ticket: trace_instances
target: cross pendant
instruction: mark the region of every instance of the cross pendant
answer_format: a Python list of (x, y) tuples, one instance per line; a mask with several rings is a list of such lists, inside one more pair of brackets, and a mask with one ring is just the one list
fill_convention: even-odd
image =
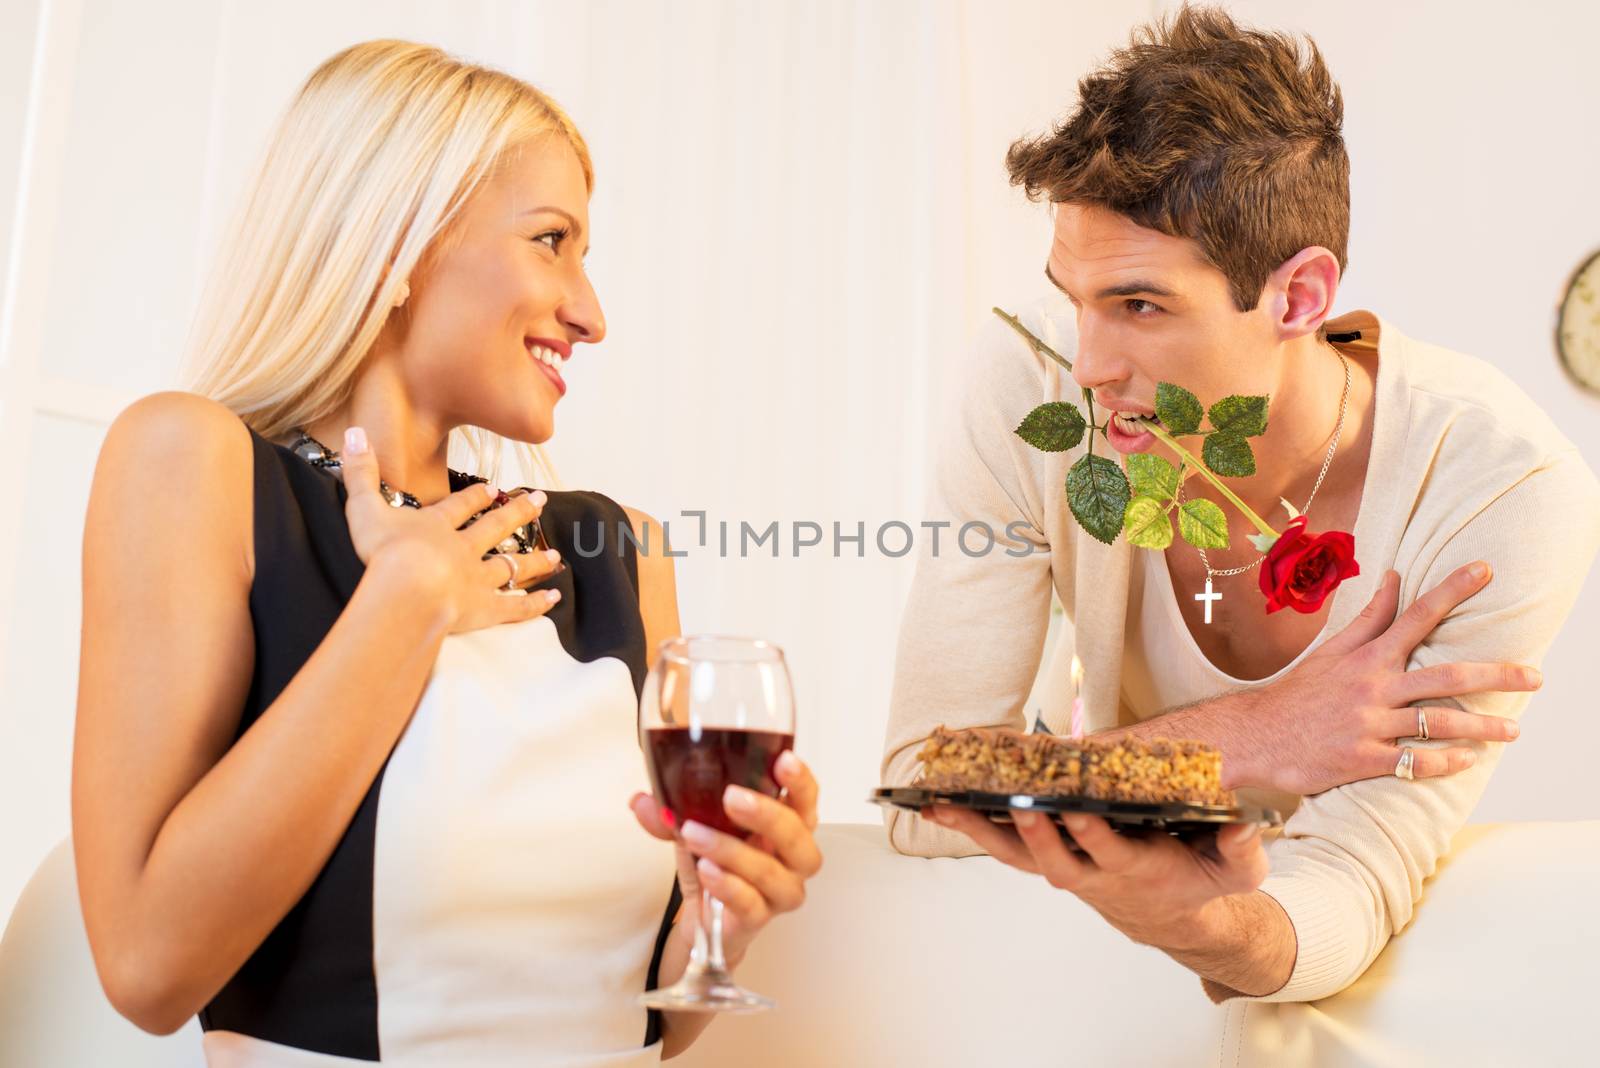
[(1209, 625), (1212, 621), (1212, 602), (1220, 600), (1222, 595), (1213, 591), (1212, 577), (1208, 574), (1206, 582), (1205, 593), (1194, 595), (1194, 599), (1204, 602), (1204, 622)]

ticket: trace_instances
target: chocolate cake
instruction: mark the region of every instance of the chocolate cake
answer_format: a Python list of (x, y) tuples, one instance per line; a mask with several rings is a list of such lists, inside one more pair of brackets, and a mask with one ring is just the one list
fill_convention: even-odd
[(941, 725), (928, 739), (919, 755), (923, 768), (916, 785), (938, 791), (976, 791), (1009, 794), (1071, 795), (1111, 801), (1235, 805), (1233, 793), (1221, 787), (1221, 752), (1203, 742), (1170, 739), (1097, 741), (1092, 738), (1070, 739), (1042, 733), (1029, 734), (1004, 728), (947, 729)]

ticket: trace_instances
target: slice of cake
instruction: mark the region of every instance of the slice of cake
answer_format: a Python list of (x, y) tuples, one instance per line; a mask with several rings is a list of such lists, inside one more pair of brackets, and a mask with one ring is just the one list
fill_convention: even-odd
[(916, 785), (938, 791), (974, 791), (1013, 794), (1086, 796), (1093, 799), (1148, 803), (1182, 803), (1231, 806), (1236, 803), (1232, 792), (1221, 787), (1221, 752), (1203, 742), (1171, 739), (1098, 741), (1091, 738), (1069, 739), (1041, 733), (1029, 734), (1005, 728), (948, 729), (940, 725), (928, 739), (919, 755), (923, 767)]

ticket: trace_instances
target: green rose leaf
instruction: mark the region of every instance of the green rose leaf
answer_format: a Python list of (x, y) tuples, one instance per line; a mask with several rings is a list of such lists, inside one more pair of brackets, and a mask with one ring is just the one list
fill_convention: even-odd
[(1212, 433), (1205, 438), (1201, 455), (1207, 467), (1217, 474), (1226, 477), (1243, 477), (1255, 474), (1256, 466), (1251, 446), (1244, 438), (1225, 433)]
[(1213, 502), (1202, 498), (1193, 498), (1182, 503), (1179, 509), (1179, 529), (1183, 538), (1193, 546), (1207, 549), (1228, 547), (1229, 539), (1226, 518), (1221, 508)]
[(1042, 404), (1034, 408), (1016, 429), (1015, 433), (1032, 446), (1046, 452), (1066, 452), (1079, 444), (1086, 428), (1086, 421), (1076, 406), (1067, 402), (1057, 401)]
[(1204, 410), (1196, 395), (1178, 386), (1164, 382), (1157, 385), (1155, 405), (1156, 415), (1169, 433), (1175, 435), (1186, 435), (1196, 433)]
[(1166, 548), (1172, 543), (1174, 535), (1171, 522), (1161, 501), (1149, 496), (1137, 496), (1126, 507), (1123, 522), (1129, 543), (1140, 548), (1161, 550)]
[(1134, 493), (1164, 501), (1175, 496), (1179, 482), (1179, 470), (1162, 457), (1149, 453), (1137, 453), (1127, 456), (1127, 472)]
[(1208, 412), (1209, 421), (1215, 433), (1242, 438), (1260, 435), (1266, 431), (1268, 398), (1264, 396), (1233, 395), (1222, 399), (1211, 406)]
[(1087, 454), (1069, 469), (1066, 484), (1069, 508), (1079, 522), (1092, 536), (1106, 544), (1112, 544), (1122, 529), (1124, 513), (1131, 494), (1129, 484), (1121, 468), (1114, 462), (1104, 457)]

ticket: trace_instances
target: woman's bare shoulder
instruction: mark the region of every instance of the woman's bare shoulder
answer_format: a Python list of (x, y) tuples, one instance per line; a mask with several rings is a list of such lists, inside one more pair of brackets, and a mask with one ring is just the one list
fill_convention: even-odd
[(248, 553), (248, 539), (241, 536), (250, 528), (253, 448), (249, 429), (235, 413), (213, 400), (191, 393), (168, 391), (140, 398), (121, 412), (109, 428), (99, 453), (90, 502), (89, 519), (115, 512), (117, 529), (130, 534), (133, 527), (164, 528), (192, 544), (223, 541)]
[(641, 614), (646, 626), (648, 647), (652, 652), (660, 641), (678, 635), (681, 631), (677, 607), (673, 558), (667, 555), (665, 534), (660, 523), (644, 511), (622, 504), (641, 550), (637, 555)]
[(249, 429), (235, 413), (215, 401), (192, 393), (169, 391), (147, 395), (125, 408), (111, 424), (101, 449), (100, 466), (114, 465), (139, 480), (200, 489), (190, 479), (217, 473), (233, 476), (250, 469), (252, 446)]
[(115, 418), (107, 435), (106, 448), (143, 454), (158, 451), (167, 452), (180, 462), (184, 456), (201, 457), (230, 449), (242, 454), (250, 450), (249, 432), (240, 417), (218, 402), (196, 394), (173, 390), (150, 394), (132, 403)]
[[(665, 534), (661, 524), (650, 514), (619, 502), (619, 506), (626, 514), (640, 549), (638, 559), (641, 581), (647, 571), (655, 575), (664, 574), (671, 576), (673, 569), (672, 558), (666, 555)], [(643, 551), (648, 545), (648, 552)]]

